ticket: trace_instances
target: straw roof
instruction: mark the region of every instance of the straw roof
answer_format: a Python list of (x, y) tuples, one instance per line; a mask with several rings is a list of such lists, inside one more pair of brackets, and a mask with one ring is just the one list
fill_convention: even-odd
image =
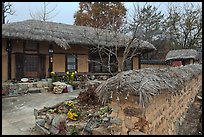
[(174, 95), (182, 94), (180, 89), (184, 86), (186, 82), (190, 80), (194, 77), (202, 74), (202, 65), (196, 64), (191, 64), (189, 65), (177, 67), (169, 67), (160, 69), (158, 68), (147, 68), (139, 70), (132, 70), (126, 71), (119, 73), (115, 76), (110, 78), (106, 81), (101, 84), (95, 91), (99, 98), (99, 101), (103, 104), (104, 104), (111, 100), (113, 94), (114, 95), (118, 95), (117, 99), (119, 99), (119, 95), (123, 95), (124, 99), (131, 95), (135, 96), (139, 96), (139, 100), (135, 100), (141, 105), (144, 107), (145, 102), (149, 101), (153, 95), (154, 96), (155, 96), (165, 92), (169, 92)]
[(167, 53), (165, 61), (172, 60), (181, 60), (188, 59), (192, 59), (196, 60), (198, 55), (198, 52), (196, 50), (192, 49), (181, 49), (179, 50), (172, 50)]
[[(62, 47), (65, 49), (70, 48), (71, 43), (72, 44), (94, 45), (112, 46), (117, 45), (122, 46), (127, 45), (127, 40), (130, 38), (125, 35), (121, 34), (119, 34), (116, 38), (114, 33), (107, 30), (103, 30), (90, 27), (72, 25), (62, 24), (63, 23), (46, 22), (35, 20), (28, 20), (24, 21), (12, 23), (2, 25), (2, 38), (24, 39), (34, 40), (41, 41), (46, 41), (53, 42)], [(136, 39), (132, 44), (131, 46), (135, 46), (136, 47), (143, 52), (149, 52), (157, 49), (153, 46), (153, 45), (145, 41), (140, 40)], [(97, 33), (101, 33), (98, 36)], [(140, 44), (138, 45), (138, 40)]]

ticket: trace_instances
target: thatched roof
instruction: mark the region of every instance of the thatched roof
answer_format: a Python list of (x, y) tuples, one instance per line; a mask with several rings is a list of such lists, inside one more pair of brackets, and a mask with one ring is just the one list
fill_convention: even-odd
[(196, 60), (197, 56), (198, 56), (198, 52), (196, 50), (192, 49), (182, 49), (178, 50), (172, 50), (167, 53), (165, 61), (172, 60), (181, 60), (188, 59), (192, 59)]
[[(90, 27), (71, 25), (64, 24), (51, 22), (46, 22), (35, 20), (28, 20), (24, 21), (12, 23), (2, 25), (2, 38), (24, 39), (27, 39), (41, 41), (46, 41), (53, 42), (62, 47), (66, 49), (70, 47), (71, 44), (95, 45), (111, 46), (116, 45), (123, 46), (128, 43), (124, 41), (129, 39), (127, 36), (120, 34), (116, 37), (115, 38), (116, 35), (112, 32), (105, 30), (98, 29)], [(139, 48), (137, 49), (143, 52), (148, 52), (152, 51), (156, 49), (153, 45), (145, 41), (139, 40), (138, 39), (131, 45)], [(98, 36), (97, 33), (101, 33)], [(138, 40), (140, 44), (138, 45)]]
[(99, 101), (103, 104), (107, 103), (106, 102), (110, 101), (113, 94), (118, 95), (122, 95), (125, 97), (124, 98), (132, 95), (135, 96), (139, 96), (139, 104), (143, 106), (152, 96), (158, 95), (164, 92), (169, 92), (174, 95), (181, 94), (180, 92), (182, 87), (186, 82), (190, 80), (195, 76), (201, 75), (202, 73), (202, 65), (196, 64), (191, 64), (189, 65), (177, 67), (169, 67), (160, 69), (158, 68), (147, 68), (139, 70), (131, 70), (122, 72), (102, 83), (95, 91), (99, 98)]

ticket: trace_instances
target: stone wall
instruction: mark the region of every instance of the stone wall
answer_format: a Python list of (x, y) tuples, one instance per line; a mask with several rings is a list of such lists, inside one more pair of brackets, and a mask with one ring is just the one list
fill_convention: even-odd
[[(113, 111), (111, 114), (112, 117), (117, 119), (120, 123), (112, 124), (111, 129), (114, 135), (119, 134), (125, 135), (127, 134), (131, 135), (136, 134), (141, 134), (162, 135), (160, 134), (167, 135), (172, 135), (177, 134), (180, 125), (181, 125), (187, 111), (190, 105), (194, 100), (195, 97), (199, 90), (199, 88), (202, 84), (202, 74), (197, 77), (193, 77), (191, 80), (187, 81), (181, 90), (181, 95), (174, 95), (167, 91), (163, 91), (162, 94), (152, 97), (151, 102), (146, 103), (145, 107), (141, 107), (138, 103), (139, 97), (130, 95), (128, 98), (123, 98), (127, 95), (119, 94), (121, 95), (113, 95), (113, 98), (110, 104), (113, 109)], [(120, 99), (119, 101), (118, 96)]]

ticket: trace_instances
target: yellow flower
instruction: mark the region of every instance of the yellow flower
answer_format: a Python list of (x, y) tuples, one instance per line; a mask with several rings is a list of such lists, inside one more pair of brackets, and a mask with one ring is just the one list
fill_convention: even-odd
[(68, 111), (68, 118), (72, 120), (76, 121), (78, 116), (75, 112)]
[(69, 73), (70, 72), (66, 72), (67, 76)]
[(54, 113), (55, 110), (51, 109), (49, 109), (50, 114), (51, 113)]
[(62, 113), (62, 110), (58, 110), (58, 113)]
[(76, 74), (77, 72), (78, 71), (73, 72)]
[(66, 105), (71, 106), (75, 105), (74, 104), (74, 102), (66, 102)]
[(55, 74), (56, 73), (52, 71), (51, 74)]

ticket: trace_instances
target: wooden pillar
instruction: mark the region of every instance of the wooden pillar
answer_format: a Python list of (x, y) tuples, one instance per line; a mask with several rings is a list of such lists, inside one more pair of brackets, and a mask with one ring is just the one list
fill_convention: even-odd
[(7, 73), (8, 75), (8, 80), (11, 80), (11, 57), (12, 47), (12, 43), (10, 39), (8, 39), (7, 44), (7, 48), (6, 48), (8, 60), (7, 58), (8, 65), (7, 63), (8, 69)]
[(138, 68), (141, 69), (141, 54), (139, 54), (138, 57), (138, 64), (139, 64)]
[(48, 71), (49, 77), (51, 77), (51, 73), (53, 70), (53, 44), (52, 46), (50, 43), (48, 52), (49, 56), (49, 66)]

